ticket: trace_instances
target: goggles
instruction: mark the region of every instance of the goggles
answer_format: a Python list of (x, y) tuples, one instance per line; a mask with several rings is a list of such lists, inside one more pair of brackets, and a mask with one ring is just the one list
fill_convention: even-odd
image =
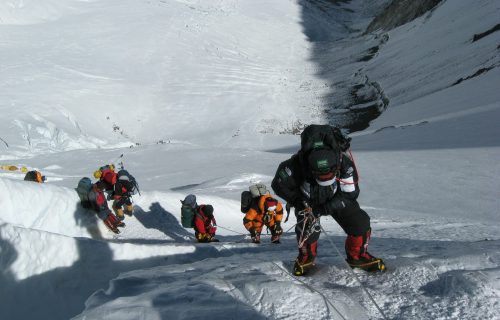
[(334, 184), (335, 183), (335, 179), (336, 177), (334, 171), (332, 170), (333, 171), (323, 172), (313, 172), (314, 177), (317, 183), (321, 186), (330, 186)]
[(313, 172), (314, 178), (320, 181), (328, 181), (333, 179), (335, 175), (333, 170), (326, 172)]
[(277, 201), (273, 199), (266, 199), (266, 205), (267, 211), (271, 212), (276, 210), (277, 206)]

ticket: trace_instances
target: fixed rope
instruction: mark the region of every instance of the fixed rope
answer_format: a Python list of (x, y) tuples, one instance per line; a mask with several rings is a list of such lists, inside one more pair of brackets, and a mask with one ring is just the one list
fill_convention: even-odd
[[(245, 235), (246, 237), (247, 233), (244, 233), (237, 231), (234, 230), (220, 225), (217, 225), (217, 227), (223, 229), (237, 234), (244, 235)], [(288, 233), (289, 233), (290, 230), (296, 226), (296, 224), (295, 224), (290, 227), (290, 228), (283, 232), (283, 234)]]
[[(255, 259), (265, 263), (269, 263), (269, 262), (275, 266), (282, 272), (283, 272), (293, 279), (297, 280), (299, 282), (310, 290), (317, 293), (322, 296), (322, 297), (327, 305), (331, 306), (335, 312), (339, 315), (341, 319), (346, 320), (346, 319), (329, 299), (321, 292), (297, 277), (296, 277), (285, 269), (283, 268), (273, 261), (267, 261), (258, 257)], [(230, 248), (226, 246), (222, 242), (221, 247), (229, 251), (235, 255), (238, 254)], [(239, 232), (222, 227), (222, 228), (232, 232), (239, 233)], [(293, 228), (295, 225), (291, 227)]]
[[(376, 302), (373, 297), (362, 283), (358, 276), (356, 274), (348, 263), (343, 259), (344, 263), (346, 264), (347, 268), (354, 277), (364, 291), (375, 306), (384, 319), (388, 319), (384, 313)], [(321, 229), (327, 238), (330, 244), (336, 251), (341, 258), (342, 254), (338, 248), (331, 239), (330, 237), (323, 227), (322, 225)]]
[(238, 231), (233, 230), (229, 228), (222, 226), (218, 224), (217, 227), (218, 228), (220, 228), (234, 233), (242, 235), (247, 235)]
[[(256, 259), (266, 263), (270, 262), (279, 269), (293, 279), (294, 279), (312, 291), (317, 293), (322, 296), (326, 304), (330, 306), (341, 319), (346, 319), (329, 299), (320, 291), (304, 281), (298, 277), (297, 277), (292, 274), (287, 270), (283, 268), (276, 263), (272, 261), (267, 261), (260, 258)], [(360, 279), (352, 269), (350, 265), (344, 260), (345, 265), (346, 264), (347, 268), (354, 277), (373, 304), (384, 319), (388, 319), (373, 297), (362, 283)], [(342, 253), (331, 239), (327, 232), (325, 230), (322, 225), (320, 225), (321, 229), (327, 238), (331, 246), (332, 246), (339, 256), (342, 256)], [(247, 236), (246, 234), (218, 225), (222, 229), (238, 234)], [(232, 249), (223, 244), (220, 246), (234, 254), (236, 254)], [(288, 232), (297, 225), (295, 224), (284, 233)]]

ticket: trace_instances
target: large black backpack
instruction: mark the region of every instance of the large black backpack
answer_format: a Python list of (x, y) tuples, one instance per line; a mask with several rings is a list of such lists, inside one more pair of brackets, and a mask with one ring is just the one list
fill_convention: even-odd
[(248, 211), (252, 206), (253, 199), (252, 195), (250, 191), (246, 190), (241, 193), (241, 212), (244, 213), (248, 212)]
[(258, 183), (260, 184), (255, 184), (250, 186), (248, 191), (243, 191), (241, 194), (241, 212), (243, 213), (247, 213), (252, 207), (256, 209), (258, 208), (258, 201), (260, 198), (260, 196), (264, 195), (269, 193), (266, 186), (263, 184)]
[(301, 151), (306, 154), (315, 149), (327, 149), (338, 150), (341, 152), (345, 152), (350, 148), (350, 144), (351, 138), (343, 134), (339, 128), (328, 125), (317, 125), (313, 124), (306, 127), (301, 134)]
[(135, 178), (126, 170), (124, 169), (122, 169), (117, 172), (117, 180), (123, 180), (128, 181), (130, 182), (131, 190), (128, 191), (132, 194), (135, 194), (137, 190), (140, 196), (139, 186)]

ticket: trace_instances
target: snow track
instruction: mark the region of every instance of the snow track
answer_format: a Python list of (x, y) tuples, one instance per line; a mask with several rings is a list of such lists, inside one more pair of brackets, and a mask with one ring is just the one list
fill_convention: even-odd
[[(60, 308), (61, 315), (76, 312), (82, 300), (95, 291), (86, 303), (86, 310), (82, 318), (98, 318), (103, 312), (112, 317), (121, 317), (125, 313), (135, 315), (141, 314), (152, 318), (175, 314), (180, 319), (188, 319), (193, 315), (178, 307), (192, 298), (202, 303), (190, 307), (195, 313), (205, 312), (211, 303), (222, 306), (216, 311), (223, 315), (232, 312), (242, 312), (243, 318), (262, 317), (277, 319), (338, 319), (381, 318), (376, 308), (363, 291), (365, 287), (389, 318), (402, 319), (421, 316), (439, 319), (453, 313), (472, 320), (478, 312), (493, 319), (499, 291), (495, 275), (500, 269), (500, 255), (494, 249), (500, 241), (476, 241), (468, 242), (397, 239), (373, 238), (372, 250), (385, 258), (389, 271), (380, 275), (355, 271), (362, 284), (357, 282), (323, 234), (319, 250), (318, 271), (309, 277), (296, 278), (289, 273), (296, 251), (295, 235), (291, 232), (284, 235), (280, 245), (266, 243), (270, 239), (264, 235), (262, 245), (251, 244), (244, 236), (219, 228), (221, 243), (197, 244), (193, 242), (191, 232), (181, 227), (176, 216), (169, 213), (169, 199), (175, 200), (179, 195), (162, 193), (163, 201), (157, 202), (159, 194), (142, 196), (151, 201), (148, 211), (143, 210), (148, 201), (142, 200), (135, 217), (126, 219), (127, 226), (120, 235), (114, 236), (105, 230), (101, 222), (88, 216), (76, 223), (73, 215), (65, 210), (76, 206), (77, 198), (73, 190), (54, 186), (0, 179), (0, 193), (6, 195), (0, 205), (5, 209), (0, 227), (2, 258), (4, 288), (13, 299), (33, 285), (42, 286), (48, 290), (54, 281), (61, 284), (52, 294), (37, 298), (34, 308), (42, 313), (44, 304), (70, 294), (73, 289), (75, 277), (86, 277), (86, 284), (65, 308)], [(13, 203), (19, 202), (29, 191), (38, 202), (25, 202), (25, 214), (17, 214)], [(337, 246), (342, 248), (344, 237), (331, 231), (326, 231)], [(23, 310), (6, 308), (1, 311), (22, 318), (26, 316)], [(48, 212), (44, 204), (59, 199), (59, 205)], [(105, 291), (96, 291), (100, 287), (106, 287), (108, 279), (118, 276)], [(323, 217), (323, 224), (327, 229), (334, 221)], [(221, 227), (225, 224), (224, 213), (220, 212), (218, 218)], [(478, 306), (471, 295), (481, 297), (482, 304)], [(85, 215), (90, 213), (78, 208), (75, 214)], [(430, 303), (434, 305), (432, 309), (423, 308)], [(139, 267), (154, 269), (134, 271)], [(423, 221), (419, 228), (428, 228)], [(155, 301), (165, 301), (156, 307)], [(92, 278), (86, 273), (92, 269)]]

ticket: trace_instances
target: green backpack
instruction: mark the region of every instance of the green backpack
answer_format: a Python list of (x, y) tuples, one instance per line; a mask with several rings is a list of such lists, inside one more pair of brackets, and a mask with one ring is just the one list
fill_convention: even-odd
[(193, 228), (194, 226), (194, 218), (196, 214), (197, 207), (196, 202), (196, 196), (190, 194), (183, 200), (181, 200), (182, 205), (181, 210), (181, 223), (183, 227), (188, 228)]
[(196, 213), (194, 208), (188, 205), (182, 205), (181, 210), (181, 223), (183, 227), (188, 228), (193, 228), (194, 226), (194, 218)]

